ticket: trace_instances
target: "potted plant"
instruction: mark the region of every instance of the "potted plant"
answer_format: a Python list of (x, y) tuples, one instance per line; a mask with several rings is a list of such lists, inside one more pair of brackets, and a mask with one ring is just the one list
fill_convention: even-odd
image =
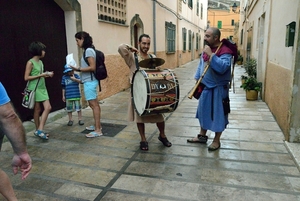
[(242, 75), (242, 77), (246, 78), (240, 87), (244, 89), (246, 92), (246, 99), (249, 100), (257, 100), (258, 98), (258, 92), (261, 91), (262, 87), (262, 83), (257, 81), (256, 76), (256, 71), (257, 63), (255, 59), (248, 59), (244, 64), (245, 71), (248, 76)]
[(243, 63), (243, 56), (242, 55), (238, 55), (237, 62), (238, 65), (242, 65)]
[(256, 75), (257, 71), (256, 73), (257, 64), (256, 59), (252, 58), (249, 59), (245, 61), (243, 66), (245, 69), (245, 73), (250, 77), (255, 77), (256, 79)]
[(245, 82), (239, 87), (243, 88), (246, 92), (246, 99), (249, 100), (257, 100), (258, 98), (258, 92), (261, 91), (262, 87), (262, 83), (257, 81), (256, 78), (252, 77), (249, 77), (249, 78), (245, 80)]
[(244, 75), (241, 75), (241, 83), (243, 84), (245, 81), (246, 80), (248, 79), (248, 76)]

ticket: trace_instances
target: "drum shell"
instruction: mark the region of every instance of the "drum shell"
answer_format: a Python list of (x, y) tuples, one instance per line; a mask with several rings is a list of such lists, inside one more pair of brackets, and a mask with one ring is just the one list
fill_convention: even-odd
[(131, 96), (133, 103), (134, 108), (139, 116), (163, 113), (167, 113), (175, 111), (178, 105), (179, 95), (179, 84), (175, 74), (171, 71), (167, 69), (163, 70), (140, 70), (136, 71), (134, 75), (132, 80), (131, 91)]

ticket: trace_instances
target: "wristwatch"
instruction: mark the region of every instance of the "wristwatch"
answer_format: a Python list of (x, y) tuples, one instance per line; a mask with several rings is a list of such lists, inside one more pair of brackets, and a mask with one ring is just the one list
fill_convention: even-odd
[(78, 71), (80, 72), (81, 71), (81, 67), (78, 67)]

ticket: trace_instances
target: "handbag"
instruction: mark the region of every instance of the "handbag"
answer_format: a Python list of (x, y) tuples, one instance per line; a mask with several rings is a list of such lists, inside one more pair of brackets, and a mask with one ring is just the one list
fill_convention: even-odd
[(29, 90), (28, 87), (29, 81), (28, 81), (23, 93), (22, 92), (23, 96), (22, 101), (22, 106), (29, 109), (33, 109), (34, 108), (35, 100), (35, 94), (38, 84), (40, 80), (40, 78), (39, 78), (34, 90)]
[(205, 86), (204, 84), (200, 83), (195, 91), (194, 90), (193, 97), (198, 100), (200, 97)]

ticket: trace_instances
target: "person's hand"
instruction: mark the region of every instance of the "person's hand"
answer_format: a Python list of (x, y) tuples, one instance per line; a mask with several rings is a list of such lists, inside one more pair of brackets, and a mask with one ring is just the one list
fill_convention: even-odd
[(62, 97), (63, 102), (66, 102), (65, 96)]
[(23, 181), (26, 177), (30, 174), (29, 173), (32, 167), (32, 162), (30, 157), (28, 153), (23, 153), (18, 155), (16, 154), (15, 154), (12, 161), (12, 165), (13, 173), (16, 174), (17, 174), (20, 169), (22, 175), (21, 177)]
[(73, 81), (76, 81), (76, 79), (74, 75), (74, 73), (71, 77), (70, 75), (70, 79)]
[(44, 78), (45, 77), (53, 77), (54, 73), (53, 71), (47, 71), (42, 74)]
[(205, 53), (209, 56), (211, 56), (213, 52), (212, 51), (210, 47), (211, 46), (205, 45), (203, 51)]
[(68, 66), (71, 68), (76, 71), (80, 71), (80, 67)]
[(48, 71), (46, 72), (48, 76), (49, 77), (53, 77), (54, 73), (53, 71)]
[(130, 51), (131, 49), (131, 52), (138, 53), (138, 49), (134, 48), (136, 47), (131, 47)]
[(128, 50), (134, 53), (138, 53), (138, 49), (134, 48), (136, 47), (128, 46)]
[(157, 70), (160, 71), (162, 70), (161, 67), (158, 66), (154, 68)]

